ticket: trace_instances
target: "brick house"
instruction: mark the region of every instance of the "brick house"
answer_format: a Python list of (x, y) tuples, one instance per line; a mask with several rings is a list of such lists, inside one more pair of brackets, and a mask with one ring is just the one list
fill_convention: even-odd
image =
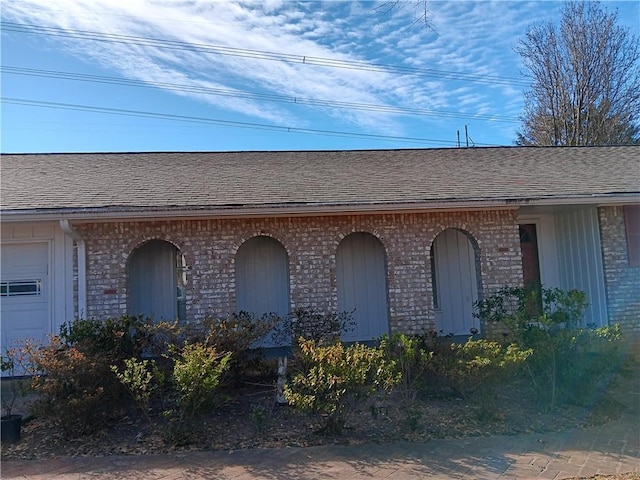
[(640, 146), (612, 147), (516, 147), (409, 150), (186, 153), (11, 154), (2, 156), (1, 220), (2, 224), (2, 343), (57, 332), (62, 323), (76, 317), (105, 318), (130, 313), (191, 322), (240, 310), (286, 314), (298, 306), (321, 311), (355, 311), (356, 328), (348, 340), (367, 340), (389, 331), (422, 332), (429, 329), (466, 336), (473, 327), (488, 335), (492, 333), (473, 316), (473, 302), (502, 287), (532, 282), (586, 291), (589, 303), (586, 324), (620, 323), (626, 331), (640, 332)]

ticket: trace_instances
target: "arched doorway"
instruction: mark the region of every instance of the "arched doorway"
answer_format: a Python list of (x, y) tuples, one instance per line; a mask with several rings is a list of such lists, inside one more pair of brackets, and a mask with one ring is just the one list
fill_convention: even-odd
[(470, 335), (473, 329), (480, 329), (479, 320), (473, 316), (474, 304), (478, 299), (477, 255), (473, 245), (469, 238), (462, 231), (455, 229), (446, 229), (435, 238), (431, 248), (433, 293), (435, 312), (436, 328), (439, 334), (448, 335)]
[(152, 240), (136, 248), (131, 255), (129, 265), (128, 285), (129, 297), (129, 314), (134, 315), (142, 315), (150, 317), (156, 320), (177, 320), (184, 321), (186, 316), (186, 308), (184, 292), (185, 282), (185, 259), (177, 247), (170, 243), (162, 240)]
[(351, 234), (344, 238), (338, 247), (336, 254), (336, 266), (338, 305), (338, 311), (354, 312), (353, 317), (355, 324), (354, 329), (345, 333), (342, 337), (344, 341), (369, 341), (389, 332), (389, 327), (386, 270), (386, 257), (384, 247), (378, 239), (369, 233), (358, 232)]

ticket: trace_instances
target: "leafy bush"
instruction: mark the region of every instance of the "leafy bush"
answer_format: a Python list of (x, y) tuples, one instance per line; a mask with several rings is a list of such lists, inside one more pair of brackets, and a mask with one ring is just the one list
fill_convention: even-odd
[(123, 391), (110, 369), (111, 359), (104, 354), (86, 354), (78, 348), (64, 344), (59, 337), (52, 336), (48, 345), (43, 347), (33, 344), (27, 344), (25, 348), (32, 367), (32, 387), (38, 394), (38, 399), (34, 406), (39, 414), (48, 418), (68, 436), (84, 435), (97, 427), (104, 426), (115, 414), (122, 405), (121, 401)]
[(124, 316), (116, 319), (98, 320), (88, 320), (80, 319), (66, 323), (61, 328), (59, 336), (52, 336), (45, 346), (30, 344), (24, 348), (32, 366), (33, 387), (40, 396), (35, 406), (39, 413), (61, 427), (67, 435), (82, 435), (108, 423), (112, 419), (118, 416), (126, 405), (125, 385), (117, 378), (116, 372), (124, 371), (126, 359), (139, 358), (165, 347), (159, 347), (163, 342), (155, 338), (161, 332), (172, 332), (171, 324), (154, 324), (151, 320), (140, 317)]
[(176, 402), (181, 418), (192, 417), (214, 405), (217, 398), (217, 392), (222, 374), (227, 370), (229, 361), (232, 353), (219, 354), (215, 347), (198, 344), (186, 344), (180, 349), (173, 349), (174, 357), (174, 367), (171, 379), (177, 393)]
[(468, 339), (464, 344), (450, 343), (440, 348), (434, 353), (431, 364), (434, 371), (444, 382), (458, 394), (467, 399), (478, 399), (497, 383), (506, 380), (511, 373), (523, 364), (532, 353), (530, 349), (523, 350), (516, 344), (505, 345), (483, 339), (477, 340)]
[(419, 392), (425, 388), (428, 380), (428, 374), (431, 368), (433, 353), (425, 348), (425, 343), (421, 337), (395, 333), (390, 337), (385, 335), (379, 339), (380, 347), (385, 353), (388, 360), (392, 361), (399, 376), (397, 390), (400, 394), (401, 400), (399, 405), (406, 415), (407, 422), (411, 430), (415, 431), (419, 425), (419, 411), (416, 407), (416, 399)]
[(142, 332), (145, 326), (150, 320), (134, 316), (123, 316), (116, 319), (97, 320), (93, 319), (77, 319), (71, 322), (67, 322), (61, 326), (59, 338), (61, 342), (68, 346), (74, 346), (86, 354), (107, 354), (115, 358), (127, 358), (138, 353), (141, 347), (142, 340)]
[(228, 367), (231, 371), (230, 378), (237, 379), (245, 376), (247, 372), (260, 363), (262, 356), (262, 347), (269, 341), (269, 337), (277, 336), (277, 333), (285, 321), (275, 313), (266, 314), (261, 317), (243, 311), (238, 313), (233, 313), (225, 317), (208, 317), (200, 325), (190, 326), (184, 337), (187, 343), (198, 343), (215, 348), (218, 352), (229, 352), (232, 356)]
[(198, 344), (185, 344), (180, 348), (172, 348), (174, 367), (171, 379), (175, 395), (175, 401), (173, 409), (163, 412), (168, 422), (168, 438), (178, 444), (188, 443), (194, 432), (193, 420), (201, 413), (213, 407), (218, 399), (218, 391), (221, 377), (228, 367), (231, 353), (219, 354), (215, 347)]
[(505, 288), (477, 304), (478, 316), (484, 321), (501, 323), (508, 328), (515, 342), (523, 349), (533, 350), (526, 364), (531, 386), (547, 409), (552, 409), (560, 403), (584, 403), (594, 399), (593, 393), (600, 390), (618, 366), (620, 359), (620, 332), (617, 326), (595, 328), (580, 328), (587, 304), (585, 293), (576, 290), (546, 289)]
[(312, 412), (320, 416), (324, 422), (322, 430), (326, 434), (333, 435), (341, 433), (349, 416), (360, 403), (380, 391), (389, 391), (400, 380), (400, 376), (395, 370), (394, 362), (387, 360), (383, 349), (357, 344), (346, 347), (341, 343), (322, 345), (315, 341), (299, 338), (299, 354), (302, 358), (301, 364), (309, 368), (294, 376), (290, 384), (285, 386), (285, 397), (297, 410)]
[(291, 338), (298, 338), (302, 337), (308, 340), (312, 340), (317, 343), (329, 344), (339, 340), (342, 334), (353, 330), (355, 323), (352, 312), (337, 312), (319, 313), (308, 309), (298, 308), (293, 311), (288, 320), (289, 330), (289, 334)]
[(563, 290), (558, 288), (514, 287), (505, 287), (494, 294), (476, 303), (476, 311), (475, 315), (485, 322), (500, 323), (506, 326), (515, 341), (521, 343), (526, 332), (533, 326), (537, 326), (548, 329), (567, 328), (574, 328), (581, 324), (587, 304), (585, 292), (575, 290)]
[(124, 360), (124, 364), (120, 369), (115, 365), (111, 365), (111, 370), (116, 376), (119, 381), (128, 391), (134, 400), (139, 406), (146, 417), (150, 420), (150, 406), (152, 395), (165, 381), (165, 377), (162, 371), (158, 367), (155, 360), (150, 359), (139, 360), (133, 357)]
[(389, 337), (385, 335), (379, 339), (380, 348), (384, 350), (388, 359), (394, 362), (397, 370), (401, 377), (399, 384), (403, 399), (408, 403), (412, 403), (416, 399), (417, 393), (425, 387), (426, 382), (425, 375), (430, 367), (434, 353), (424, 348), (424, 343), (420, 337), (397, 333)]
[(622, 360), (620, 345), (620, 328), (616, 325), (592, 329), (571, 329), (552, 331), (538, 327), (531, 327), (524, 336), (525, 342), (533, 347), (534, 353), (527, 364), (532, 386), (535, 392), (545, 403), (548, 408), (554, 408), (557, 404), (568, 403), (585, 405), (594, 401), (618, 368)]

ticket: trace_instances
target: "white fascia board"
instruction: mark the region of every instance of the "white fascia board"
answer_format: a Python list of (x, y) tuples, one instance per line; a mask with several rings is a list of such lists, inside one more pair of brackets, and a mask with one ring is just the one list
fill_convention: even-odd
[(1, 213), (0, 221), (5, 222), (68, 220), (79, 222), (162, 219), (235, 218), (287, 217), (298, 216), (332, 216), (361, 214), (416, 213), (431, 211), (511, 210), (526, 206), (596, 205), (594, 206), (608, 205), (631, 204), (640, 202), (640, 194), (612, 195), (537, 198), (531, 199), (510, 199), (422, 202), (347, 204), (283, 205), (277, 206), (193, 208), (159, 209), (128, 207), (111, 207), (104, 209), (67, 209), (59, 211), (7, 211)]

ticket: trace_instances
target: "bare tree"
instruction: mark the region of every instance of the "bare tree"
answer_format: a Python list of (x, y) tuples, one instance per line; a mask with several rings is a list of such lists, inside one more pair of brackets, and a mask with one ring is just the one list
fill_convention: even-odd
[(618, 14), (605, 12), (598, 2), (569, 1), (563, 7), (561, 20), (558, 29), (552, 22), (531, 27), (516, 49), (523, 59), (527, 74), (532, 80), (531, 90), (525, 93), (525, 108), (517, 143), (521, 145), (608, 145), (640, 143), (640, 46), (638, 38), (630, 34), (628, 29), (617, 25)]

